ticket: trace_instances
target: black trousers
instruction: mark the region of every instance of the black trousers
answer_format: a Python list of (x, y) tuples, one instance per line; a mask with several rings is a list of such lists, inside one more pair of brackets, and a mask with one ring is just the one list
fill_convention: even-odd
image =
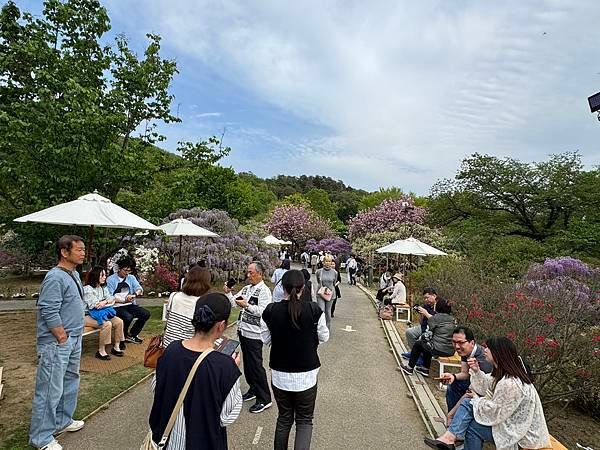
[[(151, 314), (148, 310), (137, 305), (133, 304), (116, 308), (117, 317), (121, 318), (124, 323), (124, 335), (134, 337), (138, 336), (146, 322), (150, 318)], [(137, 319), (129, 331), (130, 325), (134, 318)]]
[(355, 279), (356, 273), (356, 269), (352, 268), (349, 268), (348, 271), (350, 282), (351, 285), (356, 285), (356, 277)]
[(423, 355), (423, 367), (429, 369), (431, 365), (431, 361), (433, 356), (451, 356), (451, 355), (439, 352), (434, 349), (432, 352), (428, 351), (423, 345), (423, 341), (417, 340), (413, 346), (411, 350), (409, 361), (409, 366), (414, 368), (419, 358), (419, 356)]
[(310, 449), (313, 426), (313, 420), (317, 391), (317, 385), (304, 391), (298, 392), (293, 392), (281, 390), (272, 385), (274, 395), (278, 408), (278, 416), (276, 426), (274, 441), (274, 450), (288, 450), (289, 435), (294, 421), (296, 424), (296, 430), (294, 446), (294, 450), (306, 450)]
[(243, 369), (246, 381), (250, 387), (248, 392), (257, 396), (257, 403), (269, 404), (272, 401), (269, 387), (266, 372), (263, 366), (263, 358), (262, 349), (263, 345), (261, 340), (251, 339), (244, 337), (238, 332), (242, 354), (243, 362)]

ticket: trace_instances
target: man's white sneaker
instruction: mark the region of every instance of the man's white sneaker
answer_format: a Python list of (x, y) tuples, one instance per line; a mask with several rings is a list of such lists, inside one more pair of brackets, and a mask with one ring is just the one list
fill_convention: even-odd
[(85, 424), (83, 420), (73, 420), (70, 425), (63, 429), (62, 431), (73, 432), (81, 430), (84, 426), (84, 424)]
[(41, 450), (62, 450), (63, 448), (58, 442), (56, 439), (53, 439), (50, 443), (40, 449)]

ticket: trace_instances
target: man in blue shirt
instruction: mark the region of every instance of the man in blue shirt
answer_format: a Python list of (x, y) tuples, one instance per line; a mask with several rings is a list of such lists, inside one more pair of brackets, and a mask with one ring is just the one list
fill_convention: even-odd
[[(144, 341), (139, 338), (139, 334), (151, 314), (148, 310), (137, 305), (135, 299), (143, 294), (143, 289), (135, 276), (131, 274), (133, 262), (129, 257), (125, 257), (117, 261), (118, 271), (107, 278), (106, 283), (109, 294), (115, 296), (117, 316), (123, 320), (124, 324), (124, 329), (125, 341), (140, 344)], [(130, 330), (129, 328), (134, 318), (137, 319)], [(119, 303), (130, 303), (124, 306), (118, 306)]]
[(29, 438), (30, 444), (39, 449), (50, 450), (62, 450), (61, 446), (52, 435), (60, 431), (77, 431), (84, 426), (84, 421), (72, 420), (76, 405), (80, 378), (79, 373), (82, 337), (84, 325), (83, 288), (76, 266), (83, 263), (85, 256), (85, 246), (81, 237), (67, 234), (59, 239), (57, 245), (58, 264), (48, 272), (42, 283), (37, 305), (37, 345), (38, 363)]

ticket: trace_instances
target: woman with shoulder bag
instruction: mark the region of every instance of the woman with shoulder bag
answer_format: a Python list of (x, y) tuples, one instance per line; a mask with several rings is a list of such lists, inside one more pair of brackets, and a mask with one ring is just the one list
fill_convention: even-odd
[(327, 328), (330, 330), (331, 314), (332, 302), (335, 298), (335, 287), (338, 282), (338, 276), (337, 272), (334, 268), (334, 263), (333, 259), (330, 255), (326, 255), (323, 261), (323, 268), (319, 269), (316, 275), (319, 288), (317, 291), (317, 302), (325, 314)]
[[(149, 420), (153, 443), (159, 443), (159, 448), (174, 450), (192, 449), (197, 450), (227, 450), (227, 435), (225, 427), (233, 423), (239, 415), (242, 407), (242, 397), (240, 386), (239, 353), (234, 353), (233, 357), (213, 350), (213, 342), (222, 336), (227, 324), (231, 309), (231, 305), (227, 297), (220, 293), (211, 293), (203, 296), (197, 301), (192, 322), (195, 330), (194, 336), (189, 339), (175, 341), (167, 347), (157, 364), (154, 398)], [(176, 409), (179, 397), (183, 390), (184, 396), (182, 406)], [(190, 373), (191, 377), (187, 391), (184, 390)], [(197, 370), (192, 372), (195, 366)]]
[(311, 441), (313, 426), (313, 418), (317, 392), (317, 379), (320, 367), (320, 363), (317, 351), (318, 345), (325, 342), (330, 338), (323, 311), (313, 302), (300, 300), (305, 286), (304, 277), (299, 270), (290, 270), (282, 277), (282, 283), (286, 297), (282, 302), (268, 304), (262, 315), (262, 320), (266, 326), (262, 328), (261, 337), (264, 344), (271, 344), (269, 365), (272, 371), (272, 388), (279, 412), (275, 431), (274, 450), (287, 450), (290, 431), (295, 420), (296, 428), (294, 450), (309, 450)]

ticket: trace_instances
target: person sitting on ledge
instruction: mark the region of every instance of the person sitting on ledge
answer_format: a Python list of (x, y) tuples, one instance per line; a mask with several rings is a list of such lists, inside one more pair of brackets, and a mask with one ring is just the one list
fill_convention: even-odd
[[(134, 263), (129, 257), (124, 257), (117, 262), (118, 272), (113, 274), (107, 278), (107, 288), (109, 293), (115, 296), (116, 303), (123, 303), (132, 302), (130, 304), (116, 308), (118, 317), (122, 319), (124, 323), (124, 329), (125, 341), (138, 344), (142, 344), (143, 340), (139, 338), (139, 334), (151, 314), (148, 310), (137, 305), (135, 299), (143, 294), (143, 289), (135, 276), (131, 274)], [(136, 318), (135, 324), (129, 329), (134, 318)]]
[[(401, 368), (407, 375), (412, 375), (414, 370), (426, 377), (429, 376), (429, 370), (431, 363), (432, 356), (452, 356), (455, 352), (452, 342), (452, 334), (456, 324), (455, 318), (451, 314), (451, 307), (448, 301), (438, 297), (436, 305), (437, 314), (431, 317), (428, 321), (428, 328), (427, 332), (421, 335), (419, 339), (413, 346), (411, 350), (408, 365), (401, 364)], [(422, 366), (416, 364), (421, 355), (423, 355), (423, 362)]]
[(446, 399), (448, 411), (448, 418), (450, 422), (457, 408), (455, 408), (470, 386), (470, 379), (469, 368), (467, 362), (467, 358), (474, 358), (478, 361), (480, 369), (485, 373), (491, 373), (493, 368), (492, 364), (486, 360), (483, 347), (477, 344), (472, 330), (464, 326), (460, 326), (454, 329), (452, 337), (452, 343), (456, 351), (461, 358), (461, 371), (458, 373), (445, 373), (441, 374), (441, 382), (447, 386), (446, 395)]
[(116, 311), (112, 307), (114, 304), (114, 297), (110, 295), (105, 285), (106, 279), (106, 270), (102, 267), (95, 267), (87, 274), (86, 284), (83, 289), (84, 294), (83, 298), (86, 314), (84, 318), (86, 327), (92, 327), (96, 329), (100, 329), (99, 344), (99, 348), (95, 355), (96, 358), (103, 360), (110, 360), (111, 358), (106, 351), (106, 345), (110, 345), (112, 331), (114, 328), (115, 336), (115, 343), (110, 352), (114, 355), (120, 357), (124, 354), (120, 347), (122, 341), (124, 341), (123, 320), (116, 316)]
[(485, 352), (486, 360), (493, 365), (492, 375), (481, 371), (477, 359), (469, 357), (468, 362), (470, 370), (472, 389), (462, 401), (458, 410), (447, 431), (436, 439), (424, 438), (425, 444), (434, 449), (453, 450), (455, 442), (460, 438), (464, 439), (464, 450), (482, 450), (484, 442), (492, 442), (498, 450), (537, 449), (551, 447), (549, 434), (540, 398), (522, 360), (518, 355), (515, 344), (506, 337), (494, 337), (487, 340)]

